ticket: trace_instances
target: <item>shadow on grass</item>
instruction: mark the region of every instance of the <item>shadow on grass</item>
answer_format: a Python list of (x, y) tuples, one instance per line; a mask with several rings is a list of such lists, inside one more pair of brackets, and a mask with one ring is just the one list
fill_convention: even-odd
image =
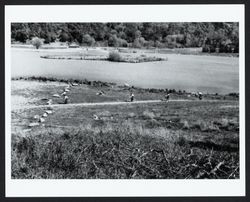
[(224, 145), (218, 144), (208, 141), (203, 142), (201, 141), (190, 141), (188, 142), (190, 146), (191, 147), (195, 147), (203, 149), (212, 149), (218, 151), (236, 152), (239, 152), (239, 147), (237, 146), (232, 147), (231, 145)]

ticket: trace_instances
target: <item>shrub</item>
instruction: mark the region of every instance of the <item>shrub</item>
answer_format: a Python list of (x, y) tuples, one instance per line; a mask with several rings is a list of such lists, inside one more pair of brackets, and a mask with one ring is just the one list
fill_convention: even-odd
[(233, 97), (237, 97), (238, 98), (239, 97), (239, 93), (229, 93), (228, 95)]
[(37, 37), (32, 38), (32, 42), (31, 40), (32, 45), (36, 47), (36, 49), (38, 49), (42, 46), (43, 42), (43, 40)]
[(197, 120), (192, 126), (193, 129), (197, 129), (202, 131), (205, 132), (216, 132), (216, 131), (218, 132), (220, 130), (219, 127), (212, 122), (208, 122), (201, 120)]
[(129, 116), (127, 117), (132, 118), (136, 117), (136, 114), (132, 112), (127, 115)]
[(148, 120), (146, 124), (146, 127), (149, 128), (158, 128), (162, 126), (160, 122), (153, 118), (149, 120)]
[(143, 112), (143, 116), (146, 118), (151, 119), (155, 118), (155, 114), (152, 112), (150, 112), (147, 110)]
[(109, 55), (108, 59), (109, 61), (120, 62), (122, 59), (121, 55), (117, 52), (110, 52)]
[(97, 113), (97, 115), (103, 117), (104, 116), (108, 117), (112, 115), (111, 114), (109, 111), (102, 111), (104, 112)]

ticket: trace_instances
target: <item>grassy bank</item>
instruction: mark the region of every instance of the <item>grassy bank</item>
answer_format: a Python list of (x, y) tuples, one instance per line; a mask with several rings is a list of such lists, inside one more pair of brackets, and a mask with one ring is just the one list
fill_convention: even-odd
[(238, 152), (222, 151), (211, 149), (201, 149), (196, 147), (182, 137), (174, 138), (164, 138), (149, 136), (144, 129), (134, 125), (128, 125), (123, 127), (115, 128), (108, 126), (99, 129), (90, 126), (80, 130), (70, 131), (61, 133), (55, 132), (48, 132), (35, 136), (19, 138), (13, 138), (12, 145), (12, 178), (39, 178), (58, 179), (56, 178), (84, 179), (88, 178), (93, 179), (132, 179), (166, 179), (170, 178), (177, 179), (224, 178), (239, 178)]
[[(113, 94), (111, 96), (119, 97), (122, 95), (123, 100), (128, 97), (128, 93), (132, 91), (137, 94), (136, 96), (138, 100), (147, 99), (164, 99), (165, 93), (171, 93), (171, 99), (197, 99), (197, 95), (187, 91), (179, 89), (171, 89), (165, 88), (167, 89), (146, 88), (142, 88), (130, 85), (131, 86), (123, 85), (118, 85), (113, 82), (106, 82), (93, 80), (83, 79), (69, 79), (52, 77), (40, 76), (31, 76), (23, 77), (12, 77), (11, 80), (14, 81), (33, 81), (44, 82), (45, 85), (47, 81), (48, 82), (57, 82), (67, 84), (76, 83), (76, 84), (88, 86), (89, 89), (93, 89), (96, 92), (101, 90), (106, 91)], [(205, 99), (232, 100), (239, 100), (239, 93), (232, 92), (225, 95), (217, 94), (219, 93), (211, 94), (204, 94), (203, 97)], [(84, 89), (79, 90), (86, 90), (86, 88), (82, 88)]]
[[(48, 117), (43, 126), (39, 126), (32, 129), (24, 135), (14, 131), (28, 130), (24, 120), (30, 120), (37, 111), (25, 110), (19, 116), (19, 120), (23, 120), (22, 130), (13, 130), (12, 139), (12, 178), (68, 178), (72, 179), (81, 178), (113, 178), (118, 179), (155, 178), (168, 178), (179, 179), (190, 178), (194, 179), (205, 178), (239, 178), (239, 133), (238, 102), (222, 101), (217, 103), (203, 102), (188, 102), (184, 103), (172, 102), (168, 103), (121, 106), (91, 107), (86, 108), (82, 107), (55, 109), (54, 113)], [(94, 120), (93, 115), (97, 115), (100, 119)], [(13, 127), (21, 122), (13, 122)]]
[[(171, 89), (146, 89), (124, 86), (119, 86), (113, 83), (83, 80), (71, 80), (41, 77), (13, 78), (12, 85), (12, 108), (16, 98), (17, 103), (23, 101), (20, 105), (43, 105), (43, 98), (52, 98), (55, 104), (60, 102), (62, 98), (53, 98), (53, 94), (63, 92), (68, 83), (79, 84), (70, 87), (67, 93), (70, 99), (70, 103), (118, 101), (123, 101), (129, 98), (129, 93), (133, 91), (137, 100), (143, 100), (162, 99), (166, 93), (171, 91), (170, 102), (144, 104), (104, 106), (67, 106), (54, 108), (51, 106), (53, 113), (48, 115), (44, 122), (32, 128), (28, 125), (35, 121), (35, 116), (44, 114), (44, 107), (33, 109), (20, 109), (11, 113), (12, 149), (12, 178), (19, 179), (25, 178), (72, 179), (111, 179), (159, 179), (163, 178), (182, 179), (198, 179), (211, 178), (216, 179), (239, 178), (239, 107), (238, 94), (222, 95), (205, 94), (202, 102), (188, 92)], [(104, 95), (97, 95), (101, 90)], [(178, 99), (185, 100), (178, 103)]]
[(20, 80), (31, 81), (48, 82), (58, 82), (67, 84), (72, 83), (83, 84), (97, 87), (100, 86), (104, 86), (109, 87), (113, 85), (116, 85), (116, 83), (109, 82), (97, 81), (93, 81), (86, 79), (68, 79), (52, 77), (35, 76), (32, 76), (28, 77), (12, 77), (12, 79), (10, 80), (16, 81)]

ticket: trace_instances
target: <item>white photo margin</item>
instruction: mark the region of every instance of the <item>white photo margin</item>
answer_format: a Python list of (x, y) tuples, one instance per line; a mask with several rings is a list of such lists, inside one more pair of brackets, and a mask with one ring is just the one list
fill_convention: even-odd
[[(229, 4), (225, 5), (220, 4), (216, 5), (77, 5), (21, 6), (5, 6), (5, 122), (6, 172), (5, 174), (6, 178), (6, 197), (64, 197), (68, 196), (75, 197), (93, 196), (97, 197), (106, 196), (245, 196), (245, 93), (245, 8), (243, 4), (232, 5)], [(23, 180), (11, 179), (11, 22), (239, 22), (239, 37), (240, 41), (239, 62), (240, 109), (240, 179), (216, 180), (130, 180), (41, 180), (36, 179), (30, 180)]]

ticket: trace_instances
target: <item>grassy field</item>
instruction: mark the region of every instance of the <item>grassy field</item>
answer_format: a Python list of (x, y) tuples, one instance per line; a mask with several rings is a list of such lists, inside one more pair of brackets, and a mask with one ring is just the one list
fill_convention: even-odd
[[(215, 179), (239, 178), (239, 103), (236, 95), (204, 95), (204, 99), (200, 101), (189, 93), (185, 92), (172, 92), (170, 100), (186, 99), (187, 101), (174, 101), (157, 103), (105, 106), (84, 106), (52, 107), (53, 113), (48, 115), (43, 123), (35, 127), (29, 127), (29, 123), (34, 122), (34, 116), (43, 114), (47, 107), (32, 109), (23, 109), (15, 110), (15, 107), (29, 105), (44, 105), (43, 97), (50, 98), (56, 93), (60, 94), (67, 85), (66, 82), (51, 81), (43, 82), (24, 80), (12, 81), (12, 127), (12, 178), (18, 179), (22, 178), (77, 179), (143, 179), (198, 179), (211, 178)], [(86, 81), (80, 85), (70, 87), (68, 94), (71, 103), (119, 101), (124, 101), (128, 99), (129, 93), (132, 89), (137, 100), (143, 100), (162, 99), (166, 93), (162, 90), (130, 88), (107, 83)], [(62, 98), (53, 98), (53, 103), (60, 103)], [(99, 91), (104, 91), (104, 95), (97, 95)]]

